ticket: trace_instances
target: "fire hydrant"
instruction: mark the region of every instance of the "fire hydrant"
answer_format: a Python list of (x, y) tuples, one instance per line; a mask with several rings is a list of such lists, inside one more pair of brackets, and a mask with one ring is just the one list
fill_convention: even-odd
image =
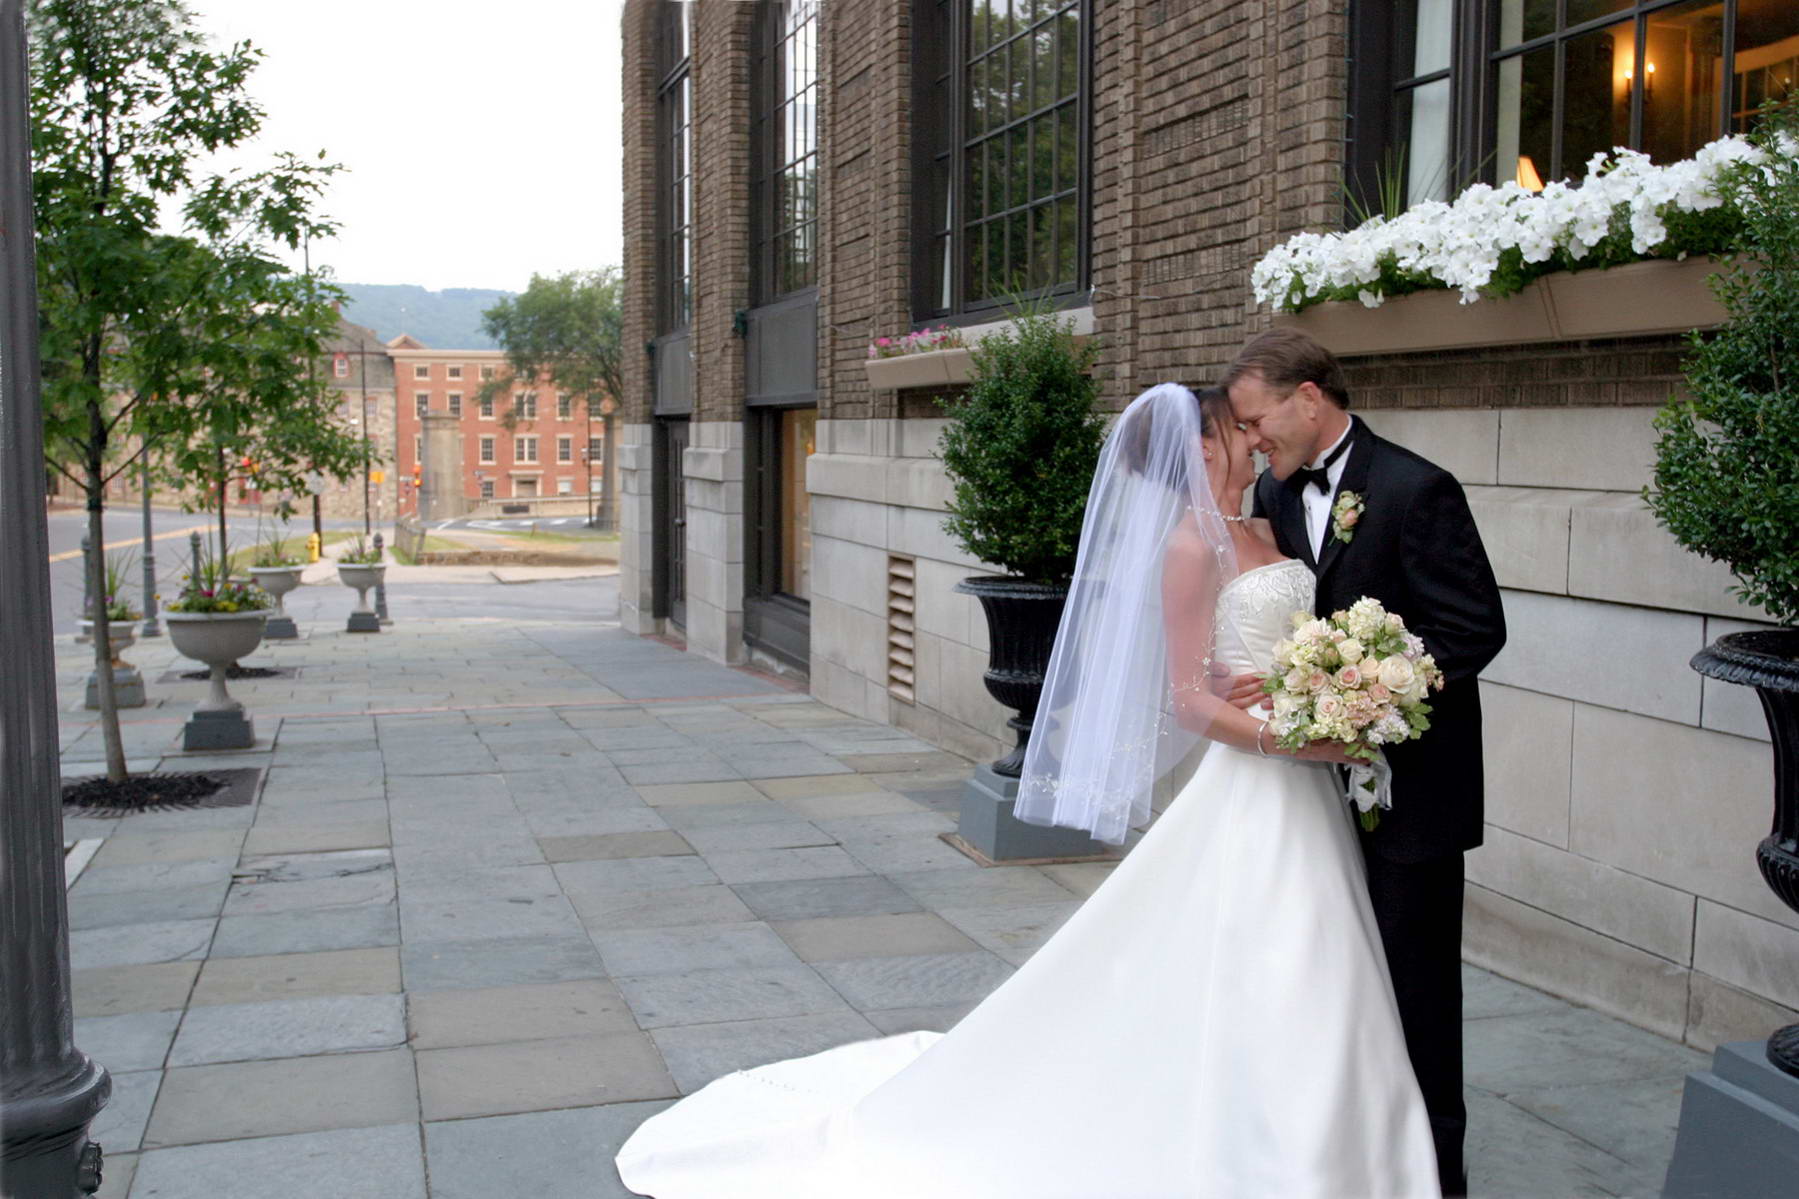
[(306, 543), (307, 551), (307, 559), (309, 563), (317, 563), (321, 557), (321, 549), (322, 541), (320, 535), (316, 532), (308, 534)]

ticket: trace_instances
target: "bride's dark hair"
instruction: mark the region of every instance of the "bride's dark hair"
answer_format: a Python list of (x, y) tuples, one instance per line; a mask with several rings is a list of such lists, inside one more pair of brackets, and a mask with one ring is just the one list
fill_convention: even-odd
[[(1133, 427), (1119, 430), (1122, 439), (1120, 448), (1124, 465), (1134, 473), (1141, 473), (1150, 456), (1150, 448), (1154, 432), (1151, 408), (1130, 415)], [(1231, 426), (1235, 419), (1225, 390), (1215, 386), (1188, 387), (1195, 400), (1200, 414), (1201, 432), (1203, 437), (1218, 437), (1222, 429)]]

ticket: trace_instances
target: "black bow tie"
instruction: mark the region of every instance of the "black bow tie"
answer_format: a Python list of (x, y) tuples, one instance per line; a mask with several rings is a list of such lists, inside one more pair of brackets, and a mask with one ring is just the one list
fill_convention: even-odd
[(1346, 436), (1330, 453), (1319, 468), (1302, 467), (1292, 475), (1295, 486), (1302, 490), (1308, 485), (1314, 485), (1324, 494), (1329, 495), (1331, 488), (1329, 477), (1329, 469), (1348, 449), (1353, 439)]

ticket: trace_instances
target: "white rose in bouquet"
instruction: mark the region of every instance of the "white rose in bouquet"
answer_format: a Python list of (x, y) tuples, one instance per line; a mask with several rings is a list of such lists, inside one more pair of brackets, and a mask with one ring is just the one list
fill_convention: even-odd
[(1395, 655), (1382, 660), (1379, 682), (1396, 692), (1408, 692), (1418, 675), (1411, 662), (1402, 656)]

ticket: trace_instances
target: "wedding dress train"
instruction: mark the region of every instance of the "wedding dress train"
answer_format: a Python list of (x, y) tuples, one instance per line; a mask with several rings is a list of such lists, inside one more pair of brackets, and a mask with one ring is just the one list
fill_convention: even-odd
[[(1277, 1199), (1438, 1196), (1437, 1170), (1428, 1121), (1407, 1056), (1348, 811), (1325, 768), (1213, 746), (1180, 794), (1111, 876), (1048, 943), (947, 1034), (917, 1033), (868, 1041), (725, 1076), (642, 1124), (616, 1158), (621, 1177), (633, 1191), (663, 1199)], [(1219, 598), (1216, 655), (1235, 669), (1264, 670), (1291, 611), (1310, 608), (1313, 578), (1305, 565), (1288, 560), (1239, 574)]]

